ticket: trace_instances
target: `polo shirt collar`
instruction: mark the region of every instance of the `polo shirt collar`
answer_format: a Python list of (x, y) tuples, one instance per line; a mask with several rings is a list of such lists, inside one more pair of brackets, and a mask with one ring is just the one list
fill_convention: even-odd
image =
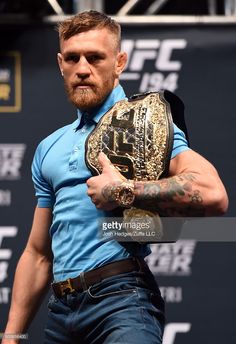
[[(103, 115), (117, 102), (121, 100), (126, 98), (126, 96), (123, 89), (121, 85), (117, 85), (108, 96), (102, 105), (94, 110), (93, 112), (89, 113), (86, 112), (79, 109), (77, 109), (77, 114), (78, 118), (76, 122), (76, 127), (73, 129), (77, 129), (81, 121), (82, 115), (85, 115), (85, 119), (87, 116), (88, 118), (96, 123), (98, 123), (98, 122)], [(85, 121), (86, 123), (86, 118)]]

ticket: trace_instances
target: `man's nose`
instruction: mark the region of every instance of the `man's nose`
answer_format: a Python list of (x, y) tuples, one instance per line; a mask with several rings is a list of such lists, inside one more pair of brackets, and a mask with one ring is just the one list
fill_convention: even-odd
[(90, 75), (91, 72), (89, 63), (88, 62), (85, 57), (81, 57), (77, 64), (77, 66), (76, 73), (78, 77), (84, 78)]

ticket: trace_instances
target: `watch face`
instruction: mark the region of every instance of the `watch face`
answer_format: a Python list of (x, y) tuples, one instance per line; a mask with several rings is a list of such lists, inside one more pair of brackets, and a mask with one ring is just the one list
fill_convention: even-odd
[(131, 206), (134, 200), (134, 193), (132, 188), (128, 186), (121, 188), (120, 192), (119, 193), (119, 200), (118, 200), (121, 206)]

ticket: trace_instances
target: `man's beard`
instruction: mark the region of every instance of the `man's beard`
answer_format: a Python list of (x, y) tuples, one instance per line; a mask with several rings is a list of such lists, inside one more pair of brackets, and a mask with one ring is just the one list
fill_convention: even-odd
[(107, 97), (110, 92), (112, 91), (114, 84), (113, 80), (108, 80), (110, 81), (104, 82), (103, 88), (100, 87), (100, 88), (93, 85), (86, 89), (81, 89), (75, 87), (77, 86), (69, 86), (69, 85), (65, 83), (65, 87), (69, 100), (79, 109), (83, 111), (87, 111), (97, 107), (101, 105)]

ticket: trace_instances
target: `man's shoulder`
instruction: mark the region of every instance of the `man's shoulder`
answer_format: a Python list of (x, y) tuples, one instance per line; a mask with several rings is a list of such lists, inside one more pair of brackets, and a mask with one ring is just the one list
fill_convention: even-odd
[(58, 137), (59, 137), (64, 134), (67, 130), (71, 128), (72, 124), (67, 124), (69, 125), (66, 125), (56, 130), (43, 139), (41, 142), (48, 142), (58, 139)]
[(51, 146), (53, 146), (55, 142), (56, 142), (70, 129), (73, 125), (73, 123), (64, 126), (56, 130), (50, 134), (46, 137), (39, 143), (36, 151), (39, 153), (42, 153), (49, 150)]

